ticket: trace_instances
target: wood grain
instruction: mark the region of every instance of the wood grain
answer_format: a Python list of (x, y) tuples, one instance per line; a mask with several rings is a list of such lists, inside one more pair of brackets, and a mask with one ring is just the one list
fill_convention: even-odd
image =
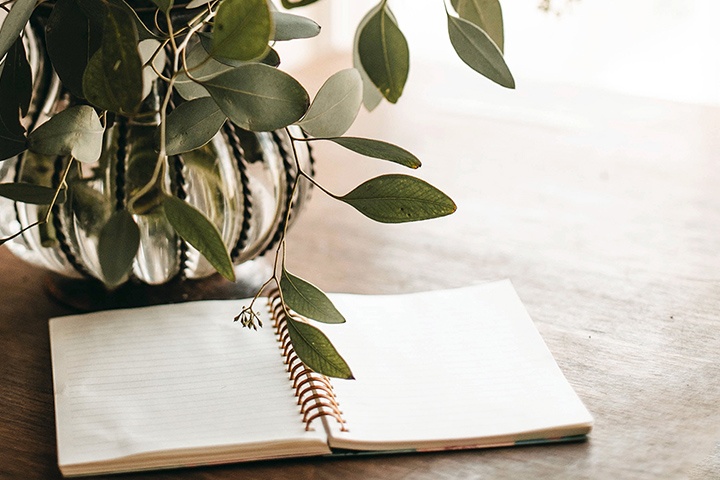
[[(437, 71), (419, 68), (414, 75), (425, 80), (394, 108), (363, 116), (352, 133), (390, 140), (414, 151), (426, 164), (416, 173), (453, 196), (459, 212), (445, 219), (402, 226), (376, 225), (348, 207), (317, 192), (291, 233), (289, 269), (331, 291), (386, 293), (426, 290), (510, 277), (565, 374), (597, 421), (588, 443), (441, 453), (266, 462), (129, 475), (120, 478), (366, 479), (568, 478), (579, 479), (631, 478), (636, 479), (717, 478), (720, 467), (716, 444), (720, 441), (720, 207), (719, 108), (670, 103), (546, 85), (527, 86), (510, 95), (469, 83), (449, 93)], [(47, 318), (68, 312), (43, 294), (44, 273), (19, 262), (4, 249), (0, 253), (0, 383), (0, 478), (57, 478)], [(332, 145), (318, 145), (318, 178), (329, 189), (341, 194), (380, 171), (402, 171), (399, 167), (353, 156)]]

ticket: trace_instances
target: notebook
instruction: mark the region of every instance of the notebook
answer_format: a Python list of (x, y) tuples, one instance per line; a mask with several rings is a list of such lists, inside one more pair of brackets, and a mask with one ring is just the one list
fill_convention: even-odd
[(416, 451), (507, 446), (525, 443), (582, 440), (590, 430), (593, 419), (559, 369), (509, 280), (457, 289), (397, 295), (329, 295), (348, 322), (338, 325), (319, 325), (353, 370), (354, 380), (329, 379), (306, 369), (297, 359), (288, 341), (284, 316), (272, 314), (273, 297), (260, 313), (264, 326), (256, 331), (243, 328), (232, 319), (248, 300), (207, 301), (92, 313), (49, 320), (53, 372), (59, 470), (66, 476), (357, 452)]

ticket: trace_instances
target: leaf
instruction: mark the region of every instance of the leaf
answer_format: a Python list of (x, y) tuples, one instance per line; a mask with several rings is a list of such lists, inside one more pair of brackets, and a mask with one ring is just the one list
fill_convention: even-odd
[(422, 220), (440, 217), (453, 213), (456, 209), (454, 202), (442, 192), (426, 182), (411, 176), (396, 174), (390, 174), (373, 178), (365, 182), (344, 196), (338, 199), (352, 206), (371, 219), (384, 223), (398, 223)]
[(314, 3), (319, 0), (281, 0), (281, 3), (284, 8), (289, 9), (305, 6)]
[(370, 78), (386, 99), (392, 103), (396, 103), (401, 95), (409, 73), (409, 51), (407, 41), (391, 14), (390, 8), (386, 6), (376, 12), (369, 20), (360, 33), (358, 44), (358, 52), (363, 68)]
[(204, 214), (184, 201), (174, 196), (167, 195), (163, 201), (163, 205), (166, 217), (179, 236), (200, 252), (221, 275), (231, 281), (235, 281), (235, 274), (229, 253), (216, 226), (207, 219)]
[(30, 68), (25, 53), (21, 38), (18, 38), (8, 51), (0, 76), (0, 92), (4, 92), (0, 96), (0, 161), (12, 157), (24, 151), (26, 147), (25, 129), (20, 121), (21, 113), (28, 108), (32, 88)]
[(47, 50), (53, 67), (64, 85), (76, 96), (84, 98), (82, 86), (83, 74), (92, 55), (99, 49), (101, 44), (103, 23), (94, 18), (89, 18), (75, 0), (57, 0), (49, 17), (46, 27), (46, 36)]
[(353, 49), (353, 65), (360, 73), (363, 83), (363, 104), (368, 111), (374, 110), (380, 103), (384, 97), (383, 96), (368, 75), (362, 65), (359, 52), (359, 37), (365, 26), (368, 22), (383, 5), (379, 4), (368, 12), (358, 25), (354, 38)]
[(167, 12), (172, 8), (173, 4), (173, 0), (152, 0), (155, 5), (163, 12)]
[[(166, 61), (166, 57), (164, 49), (157, 50), (161, 44), (156, 39), (148, 39), (139, 41), (138, 50), (140, 54), (141, 62), (144, 66), (142, 70), (142, 74), (143, 86), (141, 96), (144, 100), (149, 95), (152, 90), (153, 84), (158, 78), (156, 71), (162, 72), (165, 66)], [(152, 66), (148, 64), (156, 50), (159, 53), (154, 57)]]
[(515, 83), (511, 73), (504, 60), (501, 52), (498, 47), (483, 30), (466, 20), (448, 15), (448, 24), (449, 36), (453, 47), (461, 59), (470, 67), (498, 84), (507, 88), (515, 88)]
[(306, 366), (314, 371), (327, 376), (348, 379), (352, 379), (353, 375), (345, 360), (341, 357), (328, 338), (317, 328), (309, 324), (288, 317), (287, 325), (291, 342), (296, 353)]
[(213, 29), (213, 43), (211, 55), (238, 60), (250, 60), (262, 57), (268, 49), (273, 27), (270, 11), (267, 0), (221, 0), (215, 17)]
[[(37, 205), (48, 205), (52, 203), (56, 189), (35, 184), (16, 182), (18, 183), (0, 183), (0, 196), (19, 202)], [(59, 193), (55, 203), (60, 204), (64, 203), (66, 199), (66, 193), (64, 188)]]
[(206, 144), (214, 137), (223, 125), (227, 118), (211, 97), (203, 97), (183, 103), (176, 108), (167, 116), (166, 131), (166, 155), (175, 155), (193, 150)]
[(336, 73), (329, 78), (320, 89), (304, 117), (298, 124), (309, 134), (316, 137), (334, 137), (342, 135), (353, 123), (359, 111), (362, 101), (363, 91), (362, 80), (358, 71), (354, 67)]
[(0, 27), (0, 58), (1, 60), (18, 38), (28, 22), (36, 4), (36, 0), (15, 0), (9, 12)]
[(104, 129), (94, 109), (88, 105), (72, 106), (55, 115), (32, 132), (28, 137), (28, 148), (35, 152), (47, 155), (71, 155), (80, 162), (91, 163), (97, 161), (101, 154), (103, 143)]
[(335, 138), (326, 138), (331, 141), (359, 154), (374, 158), (386, 160), (414, 169), (421, 166), (420, 160), (414, 155), (405, 149), (389, 143), (373, 139), (353, 137), (339, 137)]
[(307, 92), (296, 80), (286, 73), (264, 64), (250, 63), (236, 68), (204, 81), (202, 83), (222, 110), (232, 122), (241, 128), (253, 131), (270, 131), (280, 129), (295, 122), (301, 118), (308, 108), (309, 100)]
[(139, 40), (137, 27), (132, 14), (124, 6), (122, 0), (106, 0), (107, 9), (103, 27), (102, 47), (92, 55), (83, 76), (83, 91), (87, 100), (97, 107), (125, 115), (132, 116), (140, 105), (143, 84), (142, 65), (138, 49)]
[(130, 271), (140, 244), (140, 231), (131, 214), (125, 210), (119, 210), (112, 215), (100, 232), (98, 243), (98, 258), (103, 275), (105, 283), (111, 287), (115, 287), (124, 281)]
[(345, 319), (323, 292), (315, 286), (308, 282), (291, 274), (283, 268), (282, 275), (280, 281), (280, 287), (285, 303), (296, 312), (301, 315), (315, 320), (320, 322), (333, 324), (344, 323)]
[(499, 0), (452, 0), (452, 5), (460, 17), (474, 24), (484, 30), (495, 43), (502, 53), (504, 46), (504, 39), (502, 9)]
[(272, 11), (272, 19), (275, 26), (273, 40), (278, 41), (284, 41), (296, 39), (311, 38), (316, 36), (321, 32), (321, 27), (314, 21), (306, 17), (277, 11)]

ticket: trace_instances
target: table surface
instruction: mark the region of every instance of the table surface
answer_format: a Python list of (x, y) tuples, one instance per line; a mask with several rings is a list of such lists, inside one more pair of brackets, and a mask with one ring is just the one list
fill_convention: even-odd
[[(504, 92), (473, 76), (459, 76), (459, 86), (448, 89), (439, 71), (415, 69), (405, 97), (397, 106), (362, 115), (352, 133), (389, 140), (414, 151), (426, 164), (416, 173), (451, 195), (458, 204), (458, 213), (446, 218), (414, 224), (380, 226), (317, 191), (290, 234), (289, 269), (329, 291), (392, 293), (426, 290), (510, 278), (562, 370), (595, 418), (595, 427), (585, 443), (346, 459), (303, 459), (157, 472), (120, 478), (436, 479), (475, 478), (634, 478), (720, 478), (720, 321), (720, 108), (671, 103), (553, 85), (520, 85), (517, 92)], [(44, 294), (45, 273), (18, 261), (2, 248), (0, 260), (0, 478), (57, 478), (53, 399), (47, 318), (70, 312)], [(395, 165), (353, 156), (332, 145), (318, 146), (318, 179), (328, 188), (341, 194), (375, 173), (403, 170)]]

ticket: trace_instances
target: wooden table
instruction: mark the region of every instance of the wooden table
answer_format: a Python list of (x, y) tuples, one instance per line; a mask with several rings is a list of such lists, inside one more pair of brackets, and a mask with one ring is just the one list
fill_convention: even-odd
[[(366, 479), (566, 478), (621, 479), (720, 478), (720, 274), (720, 108), (685, 105), (547, 85), (520, 85), (516, 93), (501, 92), (470, 75), (449, 93), (435, 70), (414, 70), (407, 94), (398, 106), (361, 118), (353, 133), (384, 138), (413, 150), (427, 164), (417, 173), (451, 195), (459, 205), (457, 214), (440, 220), (397, 226), (377, 225), (318, 192), (292, 232), (288, 263), (294, 272), (333, 292), (392, 293), (457, 286), (510, 277), (563, 371), (597, 421), (587, 443), (336, 460), (319, 459), (291, 460), (131, 475), (123, 478)], [(43, 294), (44, 273), (19, 262), (3, 248), (0, 261), (0, 478), (57, 478), (52, 387), (47, 327), (49, 317), (69, 312)], [(353, 156), (329, 145), (318, 146), (318, 178), (329, 189), (342, 194), (376, 172), (401, 170), (395, 166)]]

